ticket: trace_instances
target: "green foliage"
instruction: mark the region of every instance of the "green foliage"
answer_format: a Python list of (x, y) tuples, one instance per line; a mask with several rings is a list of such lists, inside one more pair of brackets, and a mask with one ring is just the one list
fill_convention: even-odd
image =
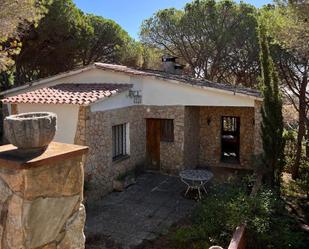
[(255, 17), (256, 10), (253, 6), (243, 3), (237, 4), (232, 1), (196, 0), (187, 4), (184, 10), (178, 10), (173, 8), (161, 10), (156, 13), (150, 18), (144, 21), (141, 27), (141, 38), (144, 43), (160, 48), (171, 54), (176, 56), (185, 61), (193, 76), (200, 77), (220, 82), (226, 82), (230, 83), (235, 82), (250, 86), (254, 86), (259, 71), (258, 54), (258, 47), (256, 31), (257, 23)]
[(282, 248), (306, 248), (307, 239), (306, 234), (298, 230), (295, 221), (287, 215), (283, 202), (275, 191), (267, 188), (263, 188), (253, 197), (249, 196), (245, 183), (234, 183), (213, 186), (208, 195), (197, 208), (192, 218), (192, 225), (178, 229), (172, 237), (176, 248), (206, 248), (210, 245), (218, 244), (226, 248), (229, 243), (235, 228), (241, 224), (246, 223), (248, 245), (247, 249)]
[(261, 124), (263, 147), (263, 159), (266, 166), (267, 172), (263, 172), (268, 176), (268, 180), (271, 184), (275, 183), (279, 185), (280, 184), (281, 174), (284, 163), (284, 149), (283, 128), (282, 105), (282, 100), (279, 91), (279, 79), (272, 60), (269, 49), (267, 33), (265, 26), (261, 21), (259, 28), (260, 55), (261, 71), (261, 86), (264, 99), (263, 98), (262, 115), (262, 126)]
[(261, 9), (261, 17), (270, 34), (272, 41), (276, 46), (277, 50), (274, 58), (278, 69), (283, 91), (289, 102), (297, 111), (298, 134), (295, 152), (295, 158), (293, 166), (291, 167), (293, 179), (296, 179), (299, 175), (299, 170), (302, 152), (302, 144), (306, 131), (306, 122), (308, 122), (308, 112), (309, 108), (308, 95), (309, 52), (309, 45), (308, 41), (309, 35), (309, 1), (297, 0), (292, 1), (284, 0), (276, 0), (274, 6)]
[(12, 37), (5, 42), (0, 43), (0, 61), (2, 57), (1, 48), (5, 49), (7, 56), (11, 62), (0, 75), (1, 80), (0, 84), (2, 89), (7, 89), (12, 85), (9, 80), (13, 78), (15, 86), (27, 82), (73, 69), (78, 66), (88, 65), (95, 62), (103, 62), (108, 63), (123, 64), (134, 67), (141, 67), (146, 68), (154, 66), (159, 62), (158, 56), (161, 52), (156, 49), (153, 49), (133, 40), (117, 23), (112, 20), (98, 16), (85, 14), (76, 7), (72, 0), (53, 0), (51, 4), (50, 1), (44, 0), (42, 4), (47, 13), (36, 25), (29, 23), (28, 27), (20, 38), (21, 42), (16, 42)]
[(309, 195), (309, 162), (306, 158), (302, 160), (300, 166), (300, 177), (297, 179), (296, 180), (297, 185), (298, 185), (302, 193), (303, 191), (308, 199)]
[(82, 12), (78, 10), (71, 0), (54, 0), (52, 4), (47, 6), (48, 12), (40, 21), (37, 27), (32, 27), (28, 32), (28, 34), (23, 37), (22, 42), (23, 43), (21, 52), (16, 58), (16, 81), (19, 83), (30, 81), (38, 78), (47, 76), (71, 69), (76, 65), (76, 53), (81, 47), (80, 39), (92, 28), (86, 22)]
[(9, 69), (13, 64), (14, 66), (14, 61), (12, 57), (20, 52), (21, 43), (20, 42), (20, 38), (28, 27), (31, 24), (35, 25), (40, 18), (45, 14), (46, 10), (47, 9), (43, 7), (49, 3), (50, 3), (50, 0), (21, 0), (17, 1), (5, 0), (1, 0), (0, 5), (1, 5), (0, 12), (0, 24), (1, 22), (0, 30), (0, 73), (1, 73)]
[(99, 62), (113, 63), (117, 62), (119, 55), (120, 49), (126, 46), (131, 40), (127, 32), (122, 29), (117, 23), (112, 20), (103, 18), (103, 17), (91, 15), (87, 15), (83, 18), (85, 18), (86, 22), (90, 27), (80, 39), (81, 45), (81, 49), (76, 53), (80, 52), (79, 59), (83, 65), (87, 65), (95, 62)]

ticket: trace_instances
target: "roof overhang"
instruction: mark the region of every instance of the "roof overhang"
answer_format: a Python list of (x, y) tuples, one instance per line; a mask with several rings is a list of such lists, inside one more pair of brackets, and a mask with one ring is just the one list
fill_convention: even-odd
[(13, 94), (19, 91), (25, 90), (29, 88), (46, 84), (64, 78), (78, 74), (94, 69), (99, 69), (105, 71), (109, 71), (140, 77), (144, 77), (162, 80), (170, 83), (177, 84), (184, 86), (188, 86), (200, 89), (214, 92), (240, 96), (260, 101), (264, 101), (262, 97), (256, 96), (250, 94), (246, 94), (238, 91), (236, 86), (234, 91), (213, 87), (206, 86), (180, 81), (182, 80), (169, 79), (165, 77), (161, 76), (157, 74), (156, 75), (149, 73), (135, 73), (140, 70), (131, 69), (135, 72), (125, 72), (121, 70), (115, 69), (111, 67), (103, 67), (101, 63), (94, 63), (94, 64), (81, 68), (62, 73), (36, 81), (33, 81), (25, 85), (4, 91), (0, 93), (0, 95), (4, 96)]
[(7, 95), (23, 90), (27, 89), (27, 88), (41, 85), (49, 83), (59, 79), (65, 78), (74, 75), (79, 74), (83, 72), (88, 71), (97, 67), (94, 65), (90, 65), (85, 67), (84, 67), (69, 71), (57, 74), (57, 75), (52, 76), (37, 80), (36, 81), (32, 81), (22, 86), (17, 87), (1, 92), (0, 95), (4, 96)]

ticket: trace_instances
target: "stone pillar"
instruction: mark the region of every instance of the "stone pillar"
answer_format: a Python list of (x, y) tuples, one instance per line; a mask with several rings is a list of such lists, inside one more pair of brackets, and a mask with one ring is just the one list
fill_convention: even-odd
[(85, 209), (82, 203), (83, 197), (83, 182), (84, 178), (83, 163), (83, 157), (89, 148), (83, 146), (71, 145), (52, 142), (44, 153), (38, 156), (23, 156), (22, 158), (13, 145), (5, 145), (0, 147), (0, 249), (80, 249), (85, 247), (85, 239), (83, 231), (85, 220)]

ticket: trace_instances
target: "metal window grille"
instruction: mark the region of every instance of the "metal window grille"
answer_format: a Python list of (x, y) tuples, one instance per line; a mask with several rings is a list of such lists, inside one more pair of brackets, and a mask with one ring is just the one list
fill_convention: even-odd
[(168, 142), (173, 142), (174, 140), (174, 123), (172, 119), (161, 119), (160, 123), (161, 131), (161, 141)]
[(112, 157), (113, 155), (113, 160), (117, 160), (117, 159), (127, 155), (127, 148), (126, 143), (127, 145), (126, 136), (126, 124), (119, 124), (121, 125), (116, 125), (112, 127), (112, 146), (113, 152)]

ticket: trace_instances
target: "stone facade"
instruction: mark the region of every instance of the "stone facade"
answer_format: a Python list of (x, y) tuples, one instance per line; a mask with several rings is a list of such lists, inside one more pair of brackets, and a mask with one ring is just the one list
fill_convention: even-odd
[(90, 111), (90, 107), (88, 106), (80, 106), (79, 109), (78, 118), (78, 122), (76, 130), (76, 132), (74, 140), (74, 144), (81, 145), (85, 145), (86, 143), (86, 133), (85, 135), (86, 129), (86, 121), (89, 117)]
[[(78, 126), (75, 139), (75, 143), (89, 146), (89, 153), (87, 157), (85, 171), (88, 190), (95, 193), (86, 196), (98, 198), (109, 192), (113, 189), (113, 180), (119, 175), (134, 168), (139, 165), (144, 165), (147, 170), (146, 159), (146, 121), (148, 118), (157, 119), (174, 119), (174, 142), (160, 142), (160, 171), (172, 174), (176, 174), (182, 169), (209, 166), (227, 167), (238, 168), (250, 168), (251, 164), (252, 155), (258, 151), (259, 141), (260, 113), (256, 109), (248, 107), (221, 107), (169, 106), (132, 106), (123, 108), (99, 112), (91, 112), (89, 107), (80, 107)], [(240, 117), (240, 164), (221, 163), (221, 116), (236, 116)], [(118, 161), (112, 161), (112, 126), (125, 123), (129, 124), (129, 129), (130, 147), (129, 156)], [(210, 118), (210, 124), (207, 123)]]
[[(173, 106), (171, 107), (145, 106), (133, 106), (129, 107), (101, 112), (91, 112), (83, 107), (80, 111), (80, 117), (75, 142), (89, 146), (89, 153), (86, 160), (85, 167), (86, 184), (90, 186), (87, 189), (87, 198), (91, 199), (93, 197), (97, 198), (109, 192), (113, 189), (113, 180), (118, 176), (138, 166), (145, 166), (146, 148), (146, 118), (169, 119), (173, 119), (175, 124), (174, 133), (174, 142), (160, 142), (161, 171), (169, 173), (175, 173), (182, 169), (183, 165), (184, 135), (184, 107)], [(128, 157), (115, 161), (112, 160), (112, 126), (126, 123), (129, 124), (130, 152)], [(97, 194), (90, 194), (95, 192)]]
[(255, 155), (259, 155), (263, 152), (263, 148), (261, 132), (262, 115), (261, 113), (262, 103), (264, 102), (260, 101), (255, 101), (255, 109), (254, 117), (255, 123), (254, 142), (254, 153)]
[(23, 161), (21, 158), (14, 154), (14, 147), (10, 145), (1, 146), (0, 167), (0, 248), (5, 249), (44, 249), (48, 248), (53, 249), (83, 249), (85, 244), (85, 238), (83, 232), (85, 217), (85, 210), (82, 204), (84, 175), (82, 155), (86, 149), (73, 145), (73, 146), (57, 144), (52, 143), (45, 153), (35, 158)]
[[(161, 162), (160, 169), (163, 172), (175, 174), (176, 173), (183, 169), (184, 152), (184, 139), (185, 117), (185, 107), (181, 106), (164, 106), (166, 107), (158, 106), (146, 106), (144, 109), (144, 119), (150, 118), (159, 119), (174, 119), (174, 142), (166, 142), (160, 141), (160, 158)], [(143, 139), (146, 140), (146, 137)]]
[[(220, 167), (243, 168), (251, 168), (252, 155), (254, 154), (254, 141), (255, 127), (259, 124), (254, 120), (255, 116), (255, 112), (254, 108), (248, 107), (200, 107), (200, 140), (199, 163), (200, 166), (216, 166)], [(230, 164), (221, 162), (221, 116), (235, 116), (240, 117), (240, 164)]]
[(199, 153), (200, 147), (199, 149), (200, 141), (200, 107), (185, 107), (185, 131), (184, 136), (185, 134), (184, 151), (184, 167), (187, 168), (195, 168), (199, 163), (198, 158), (199, 160)]
[(18, 108), (17, 104), (11, 104), (11, 114), (14, 115), (18, 114)]
[[(143, 107), (137, 106), (102, 112), (89, 112), (86, 119), (85, 137), (86, 143), (89, 147), (89, 153), (87, 157), (85, 170), (86, 174), (86, 180), (89, 185), (88, 191), (93, 192), (100, 192), (96, 196), (88, 194), (88, 197), (98, 197), (112, 190), (113, 180), (115, 178), (120, 174), (128, 171), (138, 164), (143, 163), (145, 152), (145, 122), (139, 114), (143, 112)], [(123, 159), (115, 162), (112, 159), (112, 126), (115, 125), (123, 124), (128, 122), (129, 126), (130, 146), (129, 157)]]

